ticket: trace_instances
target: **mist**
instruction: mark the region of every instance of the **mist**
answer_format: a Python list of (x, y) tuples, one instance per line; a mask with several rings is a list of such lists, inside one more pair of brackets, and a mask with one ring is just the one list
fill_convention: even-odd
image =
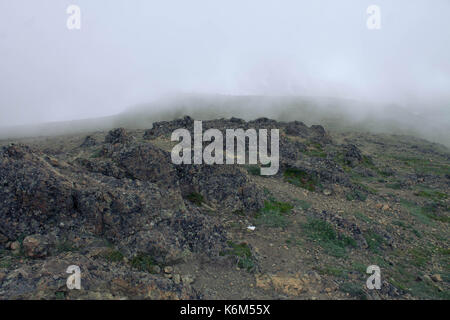
[[(48, 125), (38, 125), (49, 122), (72, 121), (61, 125), (51, 133), (74, 130), (100, 130), (119, 124), (143, 128), (154, 121), (177, 116), (195, 109), (199, 118), (238, 116), (249, 119), (261, 116), (273, 117), (282, 120), (296, 119), (333, 126), (335, 119), (340, 118), (339, 127), (369, 129), (375, 132), (396, 132), (416, 135), (449, 145), (450, 125), (450, 24), (448, 17), (450, 5), (449, 0), (380, 0), (376, 1), (350, 0), (221, 1), (193, 0), (189, 1), (117, 0), (17, 0), (0, 2), (0, 136), (4, 137), (25, 134), (37, 135), (50, 133)], [(81, 8), (81, 30), (69, 30), (66, 25), (68, 17), (66, 10), (71, 3)], [(381, 30), (367, 29), (367, 6), (377, 4), (381, 10)], [(19, 125), (35, 126), (27, 132), (24, 127)], [(86, 122), (79, 119), (100, 119)]]

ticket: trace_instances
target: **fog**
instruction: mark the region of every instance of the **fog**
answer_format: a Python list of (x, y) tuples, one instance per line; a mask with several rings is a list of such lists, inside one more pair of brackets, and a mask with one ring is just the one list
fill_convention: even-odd
[[(232, 114), (248, 118), (264, 115), (290, 119), (291, 115), (274, 112), (286, 103), (291, 106), (306, 105), (315, 110), (306, 121), (323, 121), (320, 115), (324, 101), (328, 112), (339, 109), (349, 122), (375, 117), (382, 123), (392, 120), (420, 136), (447, 144), (450, 131), (450, 0), (343, 0), (285, 1), (253, 0), (240, 1), (182, 0), (155, 1), (151, 0), (21, 0), (7, 1), (0, 1), (0, 127), (5, 136), (11, 126), (102, 117), (106, 122), (90, 122), (89, 129), (99, 129), (121, 122), (120, 117), (103, 118), (120, 114), (127, 119), (124, 124), (133, 125), (131, 114), (141, 114), (143, 109), (156, 120), (183, 110), (181, 97), (206, 96), (208, 103), (203, 103), (201, 111), (212, 110), (219, 116)], [(66, 25), (69, 15), (65, 11), (71, 3), (81, 8), (81, 30), (69, 30)], [(381, 30), (369, 30), (366, 24), (368, 16), (366, 8), (375, 3), (381, 10)], [(238, 99), (222, 103), (222, 97), (269, 96), (264, 103), (257, 99)], [(301, 97), (299, 102), (293, 103), (291, 97)], [(274, 102), (270, 97), (285, 97)], [(389, 130), (380, 124), (378, 131)], [(294, 115), (301, 120), (302, 114), (298, 112)], [(81, 125), (73, 121), (71, 126)]]

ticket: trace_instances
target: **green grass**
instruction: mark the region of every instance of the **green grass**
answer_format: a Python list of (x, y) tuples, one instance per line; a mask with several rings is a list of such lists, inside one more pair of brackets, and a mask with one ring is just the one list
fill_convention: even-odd
[(258, 214), (256, 216), (255, 223), (258, 225), (263, 225), (269, 227), (286, 227), (288, 224), (287, 218), (287, 214), (292, 210), (293, 206), (289, 203), (280, 202), (273, 200), (266, 200), (264, 204), (265, 204), (263, 208), (259, 210)]
[[(423, 279), (424, 273), (420, 271), (416, 270), (410, 266), (410, 262), (396, 264), (395, 270), (392, 270), (393, 274), (387, 278), (390, 283), (399, 289), (405, 292), (410, 294), (416, 298), (423, 299), (437, 299), (450, 300), (450, 293), (446, 290), (441, 291), (436, 284), (429, 280)], [(424, 280), (417, 281), (418, 275)]]
[(227, 255), (233, 256), (236, 260), (236, 263), (239, 268), (244, 269), (250, 272), (255, 270), (256, 266), (255, 259), (250, 248), (247, 243), (243, 243), (237, 244), (229, 240), (228, 244), (230, 248), (221, 253), (222, 256)]
[(435, 201), (444, 200), (445, 200), (448, 198), (447, 194), (442, 192), (431, 190), (421, 190), (417, 192), (416, 195), (420, 197), (424, 197)]
[(396, 190), (398, 190), (402, 189), (402, 184), (397, 182), (393, 183), (387, 184), (385, 186), (388, 188)]
[(198, 206), (201, 206), (204, 201), (204, 197), (199, 193), (195, 192), (193, 192), (186, 196), (186, 199), (195, 204)]
[(320, 274), (323, 275), (329, 275), (337, 277), (341, 277), (343, 278), (347, 277), (347, 271), (341, 267), (339, 266), (333, 266), (325, 265), (325, 266), (313, 268)]
[(325, 249), (326, 252), (333, 256), (342, 257), (346, 255), (346, 249), (350, 247), (356, 247), (356, 242), (354, 239), (343, 234), (339, 234), (332, 225), (325, 221), (320, 219), (314, 218), (310, 218), (307, 223), (302, 226), (308, 238), (313, 241), (318, 242), (321, 247)]
[(362, 191), (358, 189), (354, 189), (346, 193), (346, 199), (349, 201), (357, 200), (360, 201), (365, 201), (367, 198), (367, 193)]
[(132, 267), (140, 271), (146, 271), (144, 272), (154, 273), (154, 266), (156, 266), (157, 265), (153, 257), (147, 254), (143, 253), (138, 253), (136, 256), (131, 259), (130, 264)]
[(311, 203), (305, 200), (297, 200), (296, 203), (298, 206), (304, 210), (306, 210), (310, 208), (311, 207)]
[(441, 163), (437, 161), (430, 161), (430, 159), (410, 156), (405, 156), (391, 155), (390, 157), (394, 159), (403, 163), (407, 167), (411, 169), (417, 173), (424, 174), (431, 174), (436, 175), (443, 176), (450, 173), (450, 165), (447, 163)]
[(385, 241), (384, 241), (383, 237), (379, 235), (373, 231), (370, 230), (364, 234), (364, 237), (367, 243), (368, 247), (368, 249), (374, 253), (379, 253)]
[(401, 199), (400, 202), (403, 207), (408, 210), (408, 212), (412, 215), (419, 221), (427, 225), (432, 225), (434, 221), (439, 221), (443, 222), (448, 223), (450, 222), (450, 218), (448, 215), (448, 208), (446, 207), (442, 208), (444, 212), (439, 212), (439, 208), (442, 206), (441, 204), (432, 202), (425, 205), (426, 206), (421, 206), (411, 201), (405, 199)]
[(355, 212), (354, 214), (358, 219), (363, 221), (367, 223), (372, 223), (372, 219), (371, 219), (368, 217), (363, 213), (358, 211), (359, 212)]
[(285, 180), (299, 187), (306, 189), (310, 191), (315, 191), (322, 188), (318, 178), (314, 175), (310, 174), (303, 170), (294, 168), (289, 168), (284, 171)]
[(65, 292), (61, 291), (57, 291), (56, 293), (55, 291), (55, 299), (58, 300), (65, 300)]
[(57, 252), (61, 253), (62, 252), (74, 252), (79, 251), (79, 248), (75, 247), (72, 242), (71, 242), (68, 240), (62, 240), (56, 244), (56, 248)]
[(100, 149), (96, 150), (90, 155), (90, 158), (100, 158), (102, 154), (102, 150)]
[(361, 283), (355, 283), (345, 282), (347, 283), (343, 283), (340, 287), (340, 291), (347, 293), (351, 296), (358, 299), (362, 300), (366, 300), (367, 298), (365, 291), (364, 291)]
[(428, 249), (421, 247), (418, 247), (410, 249), (408, 253), (411, 258), (410, 261), (413, 265), (419, 268), (424, 267), (429, 264), (431, 263), (432, 254), (431, 253)]
[(309, 145), (307, 150), (303, 152), (305, 154), (311, 157), (326, 158), (327, 156), (327, 154), (323, 149), (322, 145), (321, 145), (317, 143), (313, 143)]
[(246, 167), (248, 173), (252, 175), (259, 176), (261, 175), (261, 168), (259, 166), (255, 165), (251, 165)]
[(107, 261), (112, 262), (122, 262), (124, 258), (124, 255), (119, 250), (115, 249), (110, 249), (102, 253), (102, 257), (106, 259)]

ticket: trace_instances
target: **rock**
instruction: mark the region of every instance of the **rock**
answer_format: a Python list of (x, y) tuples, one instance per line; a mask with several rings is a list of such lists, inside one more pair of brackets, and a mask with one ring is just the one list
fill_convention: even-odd
[(332, 191), (328, 189), (324, 189), (323, 192), (324, 195), (328, 196), (332, 194)]
[(181, 282), (181, 276), (179, 274), (175, 274), (174, 276), (173, 274), (173, 280), (175, 284), (180, 284)]
[(321, 281), (321, 277), (316, 271), (312, 271), (311, 273), (311, 277), (317, 281)]
[(152, 272), (156, 274), (159, 274), (161, 271), (161, 269), (158, 265), (154, 265), (152, 268)]
[(344, 159), (345, 163), (351, 167), (354, 167), (359, 164), (363, 161), (363, 157), (360, 150), (354, 145), (350, 144), (345, 146), (345, 150)]
[(81, 143), (81, 147), (89, 147), (94, 146), (98, 143), (97, 142), (94, 138), (89, 135), (87, 136), (86, 136), (82, 144)]
[(169, 266), (167, 266), (164, 268), (164, 272), (167, 274), (169, 274), (173, 272), (173, 267)]
[(13, 251), (17, 251), (19, 250), (21, 246), (19, 242), (17, 241), (15, 241), (11, 243), (10, 248)]
[(117, 144), (125, 144), (132, 141), (133, 137), (129, 135), (127, 131), (123, 128), (117, 128), (112, 130), (106, 135), (105, 140), (106, 143)]
[(385, 211), (389, 210), (390, 208), (388, 204), (384, 204), (382, 207), (382, 210)]
[(443, 281), (441, 275), (439, 274), (433, 274), (432, 276), (431, 274), (431, 279), (435, 282), (441, 282)]
[(48, 245), (49, 245), (47, 240), (44, 236), (36, 234), (36, 235), (27, 236), (23, 241), (23, 247), (25, 255), (31, 258), (38, 258), (45, 257), (48, 253)]
[(183, 275), (182, 274), (181, 279), (183, 283), (188, 285), (194, 282), (194, 278), (192, 276), (188, 275)]

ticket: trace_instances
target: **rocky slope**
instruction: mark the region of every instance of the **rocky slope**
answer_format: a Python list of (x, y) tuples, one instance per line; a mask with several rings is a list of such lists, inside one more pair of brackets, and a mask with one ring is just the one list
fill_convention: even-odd
[[(279, 122), (264, 118), (248, 122), (237, 118), (203, 121), (203, 128), (280, 129), (280, 170), (276, 176), (260, 176), (259, 165), (173, 165), (170, 158), (172, 131), (179, 128), (193, 129), (193, 119), (186, 117), (177, 120), (156, 123), (149, 130), (128, 130), (120, 128), (106, 132), (1, 142), (0, 165), (0, 298), (7, 299), (246, 299), (408, 299), (449, 298), (449, 215), (450, 153), (445, 147), (407, 136), (330, 133), (320, 126), (307, 126), (300, 122)], [(377, 264), (381, 268), (382, 290), (366, 289), (366, 267)], [(68, 290), (66, 267), (77, 264), (81, 269), (82, 290)]]

